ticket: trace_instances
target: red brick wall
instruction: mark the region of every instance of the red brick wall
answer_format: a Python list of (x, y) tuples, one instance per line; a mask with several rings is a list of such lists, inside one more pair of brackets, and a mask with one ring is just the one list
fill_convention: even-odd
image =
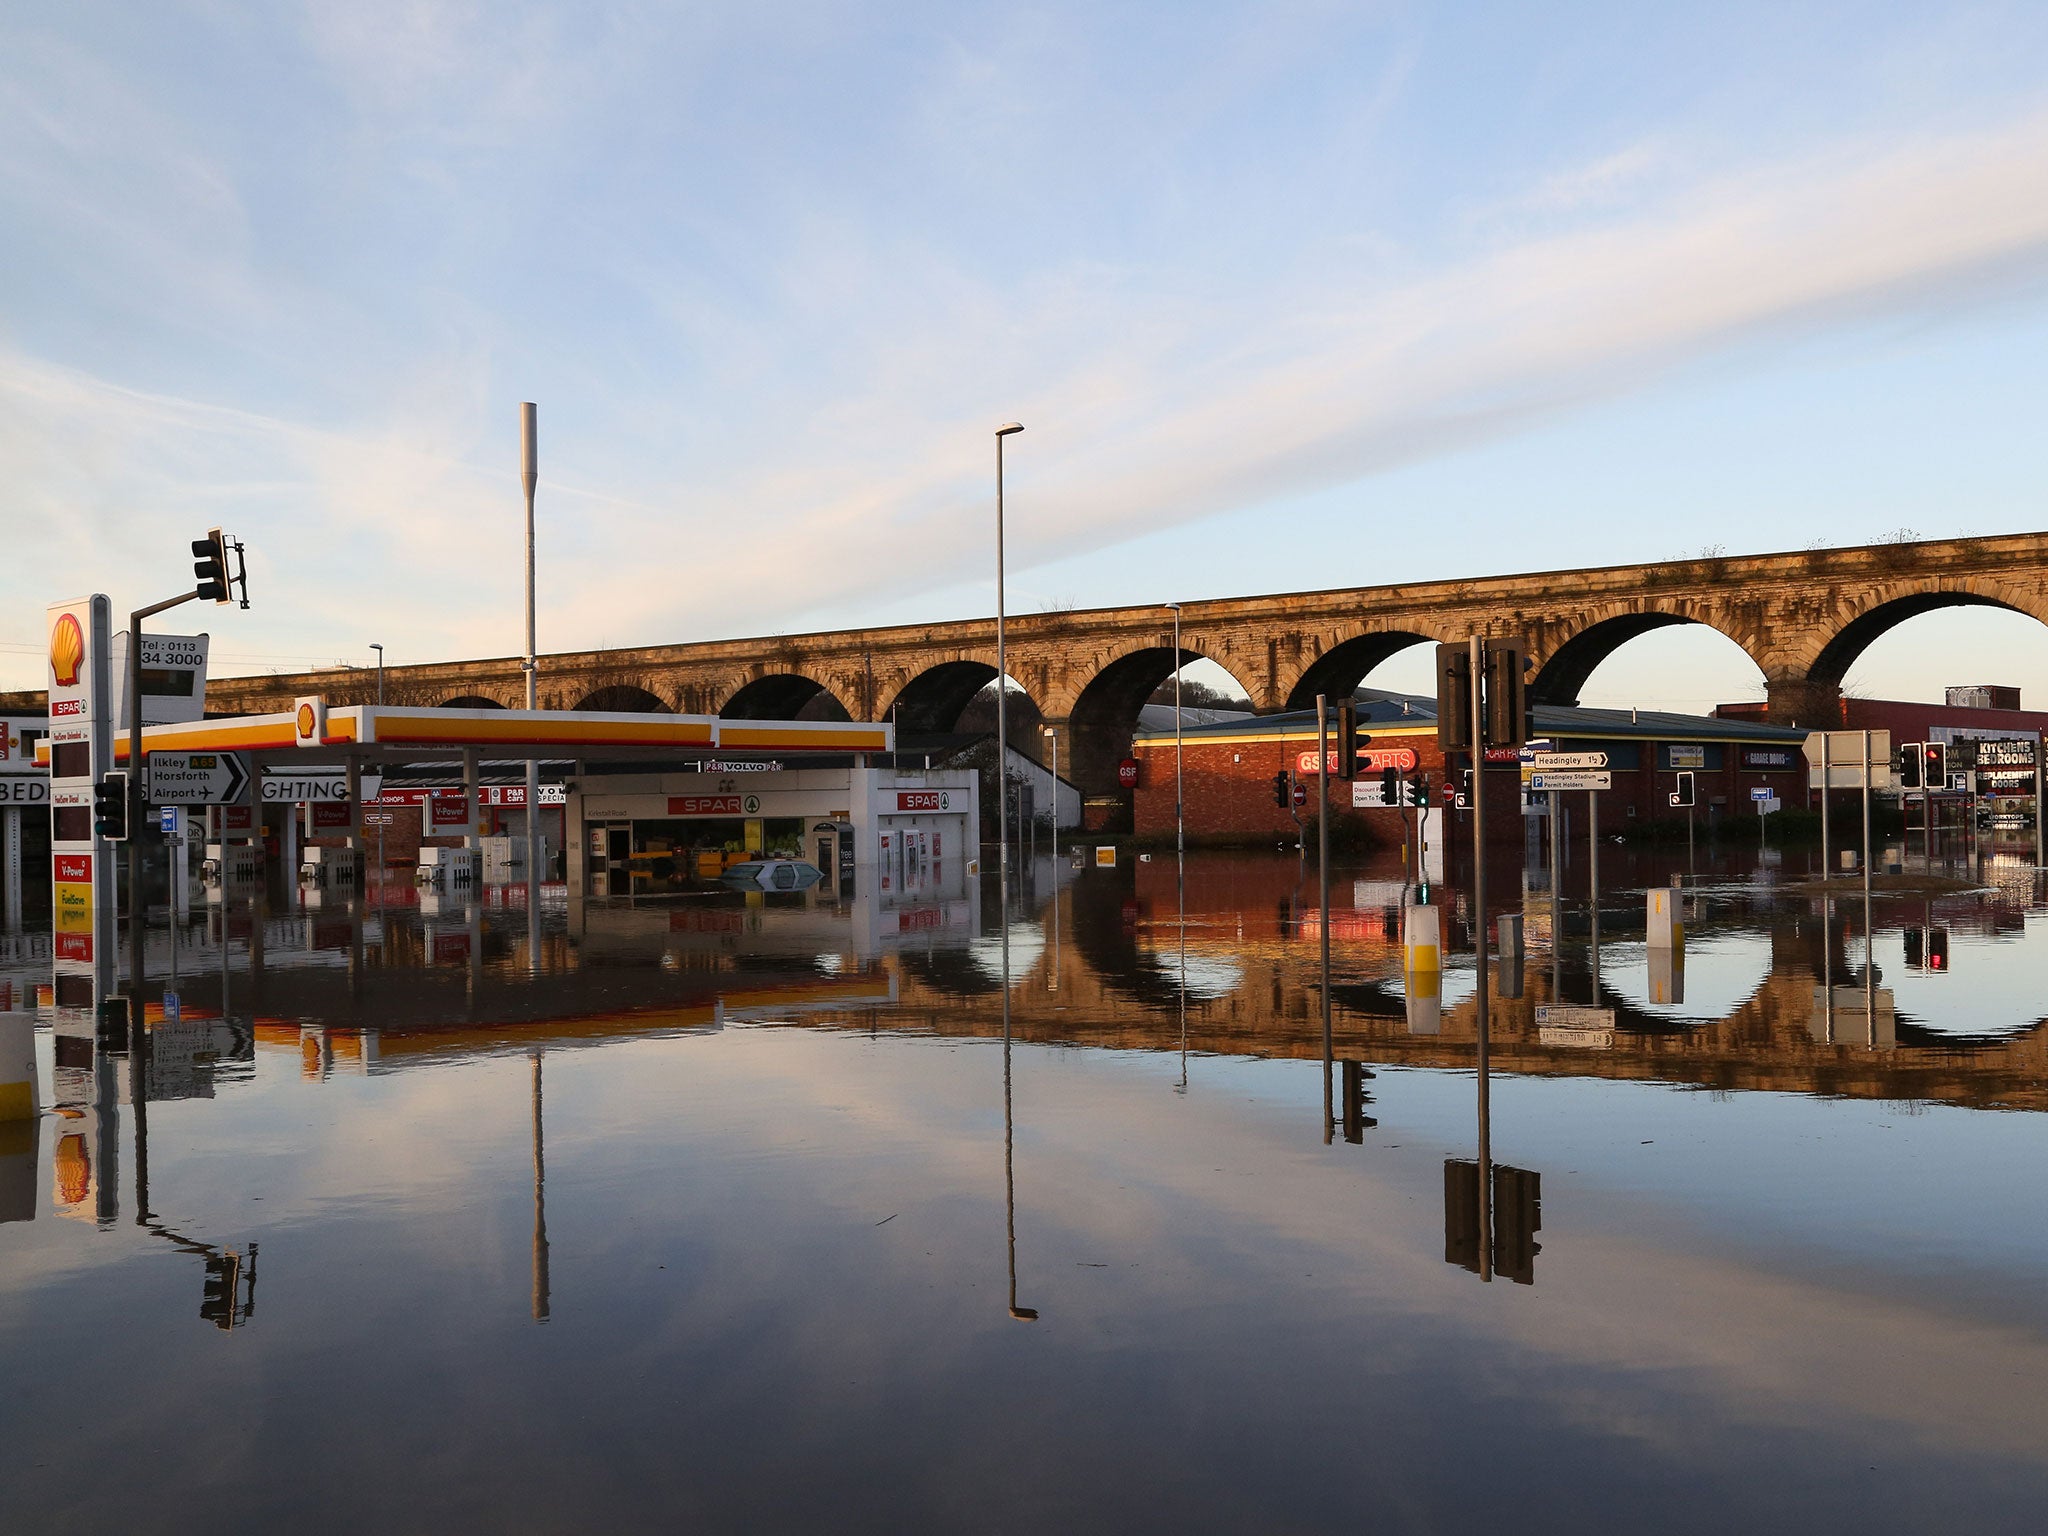
[[(1273, 774), (1295, 767), (1300, 754), (1314, 751), (1313, 737), (1280, 741), (1184, 742), (1182, 762), (1187, 833), (1191, 842), (1248, 845), (1295, 841), (1298, 827), (1289, 812), (1274, 803)], [(1140, 781), (1133, 795), (1134, 833), (1143, 842), (1168, 842), (1174, 836), (1175, 750), (1172, 741), (1135, 743), (1133, 753), (1140, 766)], [(1404, 836), (1402, 812), (1391, 809), (1352, 809), (1350, 781), (1333, 779), (1330, 786), (1333, 838), (1399, 845)], [(1442, 757), (1428, 737), (1389, 738), (1389, 745), (1413, 746), (1434, 795), (1443, 778)], [(1300, 778), (1310, 797), (1300, 812), (1302, 828), (1312, 836), (1319, 803), (1319, 783), (1311, 776)]]

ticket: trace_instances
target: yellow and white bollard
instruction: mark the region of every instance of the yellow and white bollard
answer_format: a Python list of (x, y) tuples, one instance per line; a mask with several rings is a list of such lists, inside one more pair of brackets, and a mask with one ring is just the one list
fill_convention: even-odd
[(1406, 974), (1424, 973), (1441, 974), (1440, 909), (1434, 906), (1410, 905), (1403, 909), (1403, 969)]
[(1650, 950), (1680, 950), (1683, 944), (1682, 895), (1675, 888), (1653, 888), (1646, 893), (1647, 940)]
[(1403, 915), (1403, 958), (1406, 1022), (1410, 1035), (1435, 1035), (1441, 1032), (1441, 972), (1440, 909), (1433, 906), (1406, 906)]

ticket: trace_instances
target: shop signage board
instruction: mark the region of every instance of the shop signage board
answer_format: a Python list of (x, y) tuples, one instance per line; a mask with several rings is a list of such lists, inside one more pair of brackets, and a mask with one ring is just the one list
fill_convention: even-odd
[[(1413, 748), (1365, 748), (1358, 752), (1359, 772), (1377, 774), (1390, 767), (1405, 773), (1418, 766), (1419, 758)], [(1302, 776), (1316, 776), (1319, 771), (1319, 754), (1313, 751), (1298, 753), (1296, 772)], [(1321, 755), (1321, 762), (1326, 763), (1330, 773), (1335, 775), (1338, 765), (1338, 754), (1333, 751)]]
[(1976, 764), (1980, 768), (2007, 768), (2032, 769), (2035, 760), (2036, 742), (2028, 739), (2008, 739), (2004, 740), (1980, 740), (1977, 744)]
[(245, 796), (249, 779), (248, 764), (239, 752), (158, 752), (150, 752), (145, 759), (147, 803), (158, 806), (235, 803)]
[(1530, 764), (1536, 772), (1543, 773), (1582, 770), (1604, 769), (1609, 766), (1608, 754), (1600, 751), (1552, 752), (1534, 754)]
[[(525, 803), (525, 785), (488, 785), (479, 787), (479, 804), (490, 807), (523, 807)], [(566, 786), (559, 784), (543, 784), (538, 787), (536, 805), (541, 807), (566, 805)]]
[(898, 813), (936, 813), (950, 810), (950, 790), (929, 789), (925, 790), (899, 790), (895, 792), (895, 808)]
[[(110, 983), (114, 889), (110, 844), (94, 835), (92, 824), (94, 785), (113, 766), (109, 674), (111, 604), (104, 594), (95, 595), (48, 607), (47, 662), (53, 926), (70, 943), (57, 946), (54, 996), (65, 991), (65, 983), (78, 980), (94, 1005)], [(67, 964), (91, 967), (82, 975), (66, 975)]]
[(1117, 769), (1118, 782), (1121, 787), (1128, 789), (1135, 788), (1139, 782), (1140, 766), (1138, 760), (1132, 757), (1126, 757), (1119, 762)]
[(1793, 771), (1801, 766), (1802, 754), (1793, 748), (1744, 748), (1741, 757), (1741, 766), (1749, 770), (1772, 771)]
[(752, 817), (760, 814), (759, 796), (734, 794), (684, 795), (668, 797), (668, 815), (672, 817)]
[(1541, 771), (1534, 772), (1529, 783), (1532, 792), (1603, 790), (1612, 788), (1612, 773), (1605, 770), (1580, 770), (1576, 771), (1547, 772)]
[(1667, 748), (1669, 761), (1668, 766), (1672, 769), (1702, 769), (1706, 767), (1706, 754), (1704, 746), (1673, 744)]

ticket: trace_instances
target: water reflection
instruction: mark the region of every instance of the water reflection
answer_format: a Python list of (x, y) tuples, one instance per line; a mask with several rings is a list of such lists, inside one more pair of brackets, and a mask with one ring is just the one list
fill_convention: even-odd
[[(1533, 1488), (1601, 1521), (1669, 1525), (1665, 1489), (1685, 1485), (1701, 1524), (1812, 1522), (1813, 1473), (1885, 1444), (1881, 1470), (1826, 1487), (1827, 1517), (1879, 1529), (1958, 1519), (2017, 1529), (2048, 1491), (2048, 1461), (2030, 1428), (2048, 1407), (2048, 1329), (2037, 1287), (2048, 1244), (2022, 1179), (2048, 1137), (2048, 1108), (2039, 997), (2042, 892), (2030, 875), (1962, 891), (1818, 892), (1798, 866), (1698, 862), (1680, 947), (1649, 944), (1644, 900), (1675, 872), (1654, 852), (1606, 849), (1597, 894), (1582, 870), (1492, 871), (1493, 915), (1520, 915), (1523, 944), (1497, 960), (1482, 1064), (1469, 953), (1478, 913), (1444, 885), (1445, 984), (1414, 988), (1401, 973), (1399, 866), (1338, 864), (1326, 910), (1296, 861), (1202, 855), (1096, 871), (1057, 861), (971, 903), (972, 926), (810, 899), (572, 902), (560, 893), (445, 905), (229, 903), (147, 938), (143, 1014), (111, 1021), (34, 952), (0, 976), (38, 1006), (43, 1113), (27, 1143), (0, 1125), (0, 1370), (166, 1423), (224, 1415), (204, 1466), (122, 1461), (120, 1426), (54, 1420), (31, 1392), (0, 1399), (12, 1514), (76, 1528), (314, 1525), (640, 1526), (687, 1511), (720, 1529), (944, 1527), (964, 1508), (1015, 1507), (979, 1528), (1294, 1528), (1354, 1514), (1355, 1472), (1384, 1481), (1420, 1526), (1518, 1519)], [(273, 1447), (316, 1428), (331, 1454), (284, 1468)], [(1444, 1448), (1477, 1435), (1503, 1452), (1479, 1465)], [(436, 1448), (346, 1477), (394, 1442)], [(1170, 1471), (1135, 1504), (1130, 1466)], [(1005, 1275), (994, 1270), (999, 1178)]]

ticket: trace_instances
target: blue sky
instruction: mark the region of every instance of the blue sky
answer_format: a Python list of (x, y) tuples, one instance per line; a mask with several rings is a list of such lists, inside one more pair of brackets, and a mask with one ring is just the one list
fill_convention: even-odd
[[(0, 683), (39, 682), (43, 604), (96, 587), (125, 607), (176, 586), (188, 537), (222, 521), (251, 545), (255, 609), (205, 616), (226, 671), (357, 661), (510, 653), (521, 644), (516, 402), (541, 402), (543, 649), (909, 621), (990, 611), (990, 429), (1010, 417), (1012, 607), (1108, 604), (1874, 540), (2042, 527), (2048, 456), (2048, 7), (1339, 5), (517, 5), (358, 2), (13, 8), (0, 21), (0, 474), (12, 558), (1, 568)], [(1872, 650), (1851, 681), (1872, 694), (1925, 697), (1947, 682), (2017, 681), (2048, 702), (2048, 632), (2007, 615), (1921, 618)], [(1637, 641), (1595, 676), (1587, 699), (1692, 705), (1757, 693), (1755, 670), (1717, 636), (1688, 630)]]

